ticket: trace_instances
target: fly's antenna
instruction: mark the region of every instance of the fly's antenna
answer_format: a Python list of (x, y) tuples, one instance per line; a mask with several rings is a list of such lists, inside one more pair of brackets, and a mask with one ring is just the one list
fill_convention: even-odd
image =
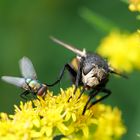
[(120, 76), (124, 78), (128, 79), (128, 76), (124, 73), (119, 72), (113, 68), (111, 67), (109, 67), (109, 72)]
[(75, 53), (79, 56), (84, 57), (86, 57), (86, 52), (84, 48), (83, 51), (80, 50), (76, 48), (61, 41), (52, 36), (50, 36), (51, 40), (52, 40), (56, 43), (66, 48), (67, 49), (68, 49)]

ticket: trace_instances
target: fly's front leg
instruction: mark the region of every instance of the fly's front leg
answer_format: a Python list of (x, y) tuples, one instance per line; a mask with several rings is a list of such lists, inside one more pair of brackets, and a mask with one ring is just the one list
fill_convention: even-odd
[[(99, 90), (98, 94), (100, 91), (105, 93), (106, 95), (103, 96), (95, 101), (92, 102), (88, 108), (89, 109), (90, 108), (97, 103), (103, 100), (108, 97), (111, 93), (111, 91), (107, 89), (103, 88), (100, 90)], [(97, 94), (92, 97), (93, 99)]]
[[(76, 92), (78, 87), (79, 87), (81, 81), (81, 77), (82, 73), (81, 75), (82, 71), (83, 63), (83, 59), (81, 57), (81, 61), (78, 67), (78, 70), (76, 76), (75, 83), (75, 87), (73, 93), (74, 96)], [(71, 95), (70, 98), (68, 99), (68, 103), (72, 97)], [(81, 97), (82, 93), (81, 94), (79, 98)], [(83, 90), (83, 92), (84, 92), (84, 91)]]
[(99, 91), (95, 90), (97, 91), (93, 90), (89, 93), (89, 97), (88, 100), (85, 105), (83, 110), (82, 115), (84, 115), (87, 108), (90, 102), (99, 92)]
[(24, 92), (20, 94), (20, 97), (25, 100), (27, 101), (27, 98), (25, 98), (30, 92), (27, 90), (24, 91)]
[(85, 87), (83, 87), (82, 91), (81, 91), (79, 96), (78, 99), (80, 99), (85, 90)]
[(75, 88), (73, 94), (75, 94), (79, 85), (80, 85), (81, 80), (82, 76), (81, 78), (83, 65), (84, 58), (81, 58), (80, 63), (78, 67), (78, 69), (75, 82)]
[[(81, 114), (85, 115), (84, 114), (86, 110), (86, 109), (90, 109), (92, 106), (101, 101), (108, 97), (111, 93), (111, 91), (107, 89), (103, 88), (99, 90), (94, 91), (96, 92), (92, 91), (90, 92), (90, 96), (87, 102), (86, 103), (85, 107), (84, 105), (83, 113)], [(88, 105), (92, 99), (96, 97), (100, 92), (103, 92), (107, 94), (98, 99), (92, 102), (89, 106), (88, 108)]]

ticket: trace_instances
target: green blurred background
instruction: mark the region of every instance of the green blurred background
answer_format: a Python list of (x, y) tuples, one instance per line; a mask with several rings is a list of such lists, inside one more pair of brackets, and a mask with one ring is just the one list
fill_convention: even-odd
[[(49, 38), (50, 34), (66, 42), (74, 45), (79, 48), (86, 48), (87, 50), (94, 51), (100, 43), (101, 39), (108, 33), (108, 28), (100, 28), (96, 22), (98, 22), (98, 18), (104, 17), (104, 19), (109, 21), (110, 28), (114, 25), (122, 30), (133, 32), (139, 28), (139, 21), (136, 20), (136, 13), (131, 13), (128, 9), (128, 5), (118, 0), (48, 0), (1, 0), (0, 3), (0, 76), (4, 75), (21, 76), (18, 63), (19, 59), (24, 56), (28, 56), (32, 60), (37, 72), (39, 80), (43, 82), (52, 83), (57, 77), (61, 68), (62, 68), (64, 64), (70, 61), (75, 55), (52, 42)], [(135, 140), (140, 139), (137, 135), (140, 131), (140, 94), (140, 71), (136, 71), (129, 75), (129, 80), (121, 78), (111, 77), (108, 86), (112, 91), (112, 95), (106, 100), (104, 102), (113, 106), (118, 106), (122, 111), (122, 117), (128, 129), (127, 134), (122, 138), (125, 140)], [(21, 99), (19, 95), (22, 91), (22, 90), (13, 86), (0, 81), (0, 112), (14, 113), (13, 105), (18, 104)], [(68, 76), (65, 77), (61, 84), (51, 89), (58, 93), (60, 86), (66, 88), (70, 83), (68, 80)]]

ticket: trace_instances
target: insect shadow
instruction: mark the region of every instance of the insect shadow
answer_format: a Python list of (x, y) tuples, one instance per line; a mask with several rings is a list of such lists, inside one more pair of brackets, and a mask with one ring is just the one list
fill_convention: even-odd
[[(113, 73), (121, 76), (125, 78), (127, 78), (127, 76), (123, 74), (118, 72), (111, 67), (106, 60), (99, 55), (95, 53), (90, 52), (86, 52), (86, 51), (84, 48), (83, 51), (82, 51), (57, 39), (53, 37), (50, 38), (56, 43), (75, 53), (77, 55), (76, 58), (73, 59), (72, 63), (66, 63), (60, 73), (59, 78), (51, 85), (55, 85), (60, 82), (64, 74), (65, 69), (66, 70), (70, 73), (72, 82), (74, 83), (75, 87), (73, 94), (75, 94), (78, 87), (81, 86), (83, 87), (80, 94), (79, 98), (81, 97), (85, 90), (86, 90), (90, 91), (88, 100), (87, 100), (82, 113), (84, 116), (86, 109), (88, 109), (100, 101), (101, 101), (106, 98), (111, 94), (111, 91), (110, 90), (106, 88), (106, 85), (109, 80), (109, 75)], [(104, 95), (97, 99), (94, 98), (102, 91), (104, 94)], [(71, 96), (68, 101), (73, 97)]]
[(23, 57), (19, 62), (20, 69), (21, 71), (22, 77), (5, 76), (2, 76), (1, 79), (6, 82), (14, 85), (18, 87), (22, 87), (20, 88), (24, 89), (24, 93), (23, 91), (20, 95), (23, 99), (27, 100), (27, 97), (26, 97), (29, 93), (33, 93), (31, 94), (41, 96), (43, 97), (46, 93), (48, 88), (47, 89), (47, 84), (41, 83), (38, 79), (37, 81), (37, 76), (33, 65), (30, 59), (26, 57)]

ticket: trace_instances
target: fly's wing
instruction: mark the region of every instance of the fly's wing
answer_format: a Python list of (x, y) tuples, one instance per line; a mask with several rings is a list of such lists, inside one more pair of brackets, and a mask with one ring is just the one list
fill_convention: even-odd
[(33, 65), (30, 59), (26, 57), (23, 57), (19, 62), (20, 67), (22, 75), (22, 76), (26, 78), (37, 79), (37, 76)]
[(86, 57), (87, 53), (86, 55), (86, 51), (84, 48), (83, 51), (80, 50), (74, 47), (63, 42), (52, 36), (50, 38), (56, 43), (64, 47), (69, 50), (70, 50), (75, 53), (79, 56), (82, 57)]
[(17, 77), (7, 76), (2, 76), (1, 79), (6, 82), (14, 85), (18, 87), (24, 88), (24, 90), (26, 86), (27, 88), (27, 83), (26, 85), (25, 80), (26, 79)]

